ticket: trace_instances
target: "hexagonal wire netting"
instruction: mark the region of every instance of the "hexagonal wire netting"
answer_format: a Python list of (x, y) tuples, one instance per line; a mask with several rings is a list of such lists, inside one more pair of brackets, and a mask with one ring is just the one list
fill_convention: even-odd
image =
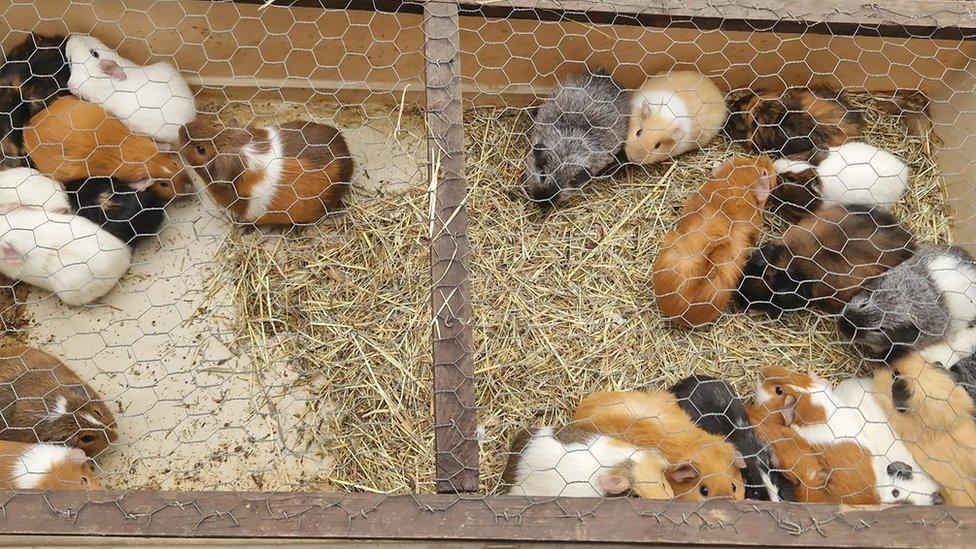
[(3, 459), (12, 464), (6, 487), (255, 492), (476, 493), (539, 496), (631, 496), (659, 500), (658, 522), (672, 500), (743, 499), (845, 504), (976, 505), (972, 385), (976, 289), (968, 128), (973, 114), (972, 44), (965, 31), (942, 28), (972, 18), (957, 2), (893, 13), (842, 1), (835, 11), (777, 12), (778, 3), (604, 3), (504, 2), (348, 2), (56, 1), (3, 3), (4, 66), (0, 71), (4, 165), (0, 178), (4, 343), (0, 361)]

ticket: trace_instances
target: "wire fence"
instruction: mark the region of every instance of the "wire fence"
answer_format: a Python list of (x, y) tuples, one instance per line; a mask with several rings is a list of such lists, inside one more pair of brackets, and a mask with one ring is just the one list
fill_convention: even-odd
[(969, 125), (974, 114), (973, 13), (961, 2), (907, 2), (897, 10), (848, 2), (793, 6), (777, 2), (334, 2), (64, 1), (2, 3), (0, 234), (4, 339), (0, 352), (0, 454), (7, 533), (642, 541), (674, 543), (961, 545), (976, 501), (976, 275)]

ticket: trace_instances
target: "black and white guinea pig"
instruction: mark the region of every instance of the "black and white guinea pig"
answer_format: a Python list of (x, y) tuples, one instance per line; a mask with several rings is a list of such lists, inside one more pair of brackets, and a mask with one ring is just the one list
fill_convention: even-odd
[(72, 180), (64, 184), (72, 207), (76, 214), (90, 220), (98, 226), (133, 247), (140, 239), (158, 234), (164, 219), (164, 201), (151, 192), (147, 190), (151, 182), (128, 183), (111, 177), (92, 177), (92, 178)]
[(701, 375), (692, 375), (678, 382), (671, 389), (681, 407), (699, 427), (712, 434), (725, 437), (745, 457), (746, 467), (742, 472), (746, 486), (745, 495), (746, 499), (773, 501), (790, 501), (794, 500), (793, 487), (781, 473), (776, 470), (772, 452), (759, 440), (752, 427), (741, 399), (730, 385), (723, 380)]

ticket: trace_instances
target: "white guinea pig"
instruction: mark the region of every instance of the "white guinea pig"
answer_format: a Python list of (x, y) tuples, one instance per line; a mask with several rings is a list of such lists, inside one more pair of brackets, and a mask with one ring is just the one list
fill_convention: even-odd
[(91, 302), (111, 291), (129, 267), (131, 258), (130, 248), (123, 242), (87, 219), (79, 216), (55, 213), (28, 206), (7, 204), (0, 207), (0, 272), (9, 277), (53, 292), (68, 305), (83, 305)]
[(67, 194), (61, 184), (31, 168), (21, 167), (0, 172), (0, 205), (7, 204), (19, 204), (43, 209), (52, 212), (66, 214), (71, 212)]
[(72, 34), (66, 42), (65, 50), (70, 69), (68, 87), (71, 93), (89, 102), (97, 104), (114, 115), (134, 131), (153, 137), (156, 141), (174, 144), (178, 141), (180, 127), (194, 120), (197, 115), (193, 95), (180, 73), (169, 63), (161, 62), (146, 66), (140, 66), (126, 59), (94, 37), (82, 34)]

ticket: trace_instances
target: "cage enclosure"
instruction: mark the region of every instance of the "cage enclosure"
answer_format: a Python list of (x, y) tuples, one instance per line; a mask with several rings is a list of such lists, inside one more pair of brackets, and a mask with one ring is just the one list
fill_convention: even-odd
[[(665, 391), (692, 374), (720, 377), (750, 401), (765, 367), (817, 373), (828, 385), (888, 370), (863, 359), (837, 325), (838, 310), (793, 311), (778, 317), (726, 309), (707, 328), (683, 329), (656, 304), (654, 263), (687, 213), (681, 210), (724, 161), (757, 153), (724, 133), (697, 149), (657, 164), (626, 163), (553, 208), (540, 207), (526, 193), (526, 157), (532, 155), (538, 110), (566, 78), (602, 68), (630, 94), (651, 76), (694, 70), (714, 82), (725, 99), (760, 91), (779, 100), (788, 89), (832, 90), (861, 120), (859, 141), (895, 156), (909, 175), (889, 215), (913, 237), (910, 246), (956, 245), (976, 254), (972, 134), (976, 126), (975, 13), (964, 1), (903, 1), (878, 5), (847, 1), (396, 1), (15, 0), (0, 2), (5, 68), (18, 46), (39, 36), (91, 35), (136, 67), (168, 61), (189, 84), (198, 115), (234, 128), (276, 126), (305, 121), (337, 127), (354, 168), (342, 208), (316, 219), (267, 227), (236, 217), (205, 169), (189, 170), (189, 190), (166, 202), (162, 228), (131, 246), (131, 266), (106, 295), (83, 306), (69, 306), (50, 291), (7, 279), (3, 293), (4, 361), (24, 356), (24, 344), (62, 360), (107, 403), (116, 424), (107, 446), (91, 456), (102, 490), (42, 492), (7, 482), (0, 529), (8, 534), (202, 537), (646, 542), (704, 544), (910, 546), (963, 545), (976, 517), (966, 506), (894, 505), (883, 493), (868, 505), (838, 496), (827, 503), (666, 499), (509, 496), (506, 469), (519, 428), (569, 423), (582, 399), (601, 391)], [(747, 247), (752, 251), (794, 229), (790, 219), (768, 212)], [(4, 101), (22, 101), (38, 74), (3, 75)], [(40, 394), (45, 421), (68, 412), (54, 392)], [(957, 368), (958, 393), (932, 400), (972, 406)], [(7, 108), (10, 135), (29, 135)], [(953, 429), (976, 430), (971, 417), (953, 418)], [(942, 496), (959, 489), (932, 474)], [(185, 162), (188, 138), (172, 146)], [(926, 441), (897, 441), (918, 453)], [(281, 156), (270, 146), (265, 171)], [(251, 144), (233, 154), (256, 154)], [(959, 482), (976, 482), (963, 469)]]

